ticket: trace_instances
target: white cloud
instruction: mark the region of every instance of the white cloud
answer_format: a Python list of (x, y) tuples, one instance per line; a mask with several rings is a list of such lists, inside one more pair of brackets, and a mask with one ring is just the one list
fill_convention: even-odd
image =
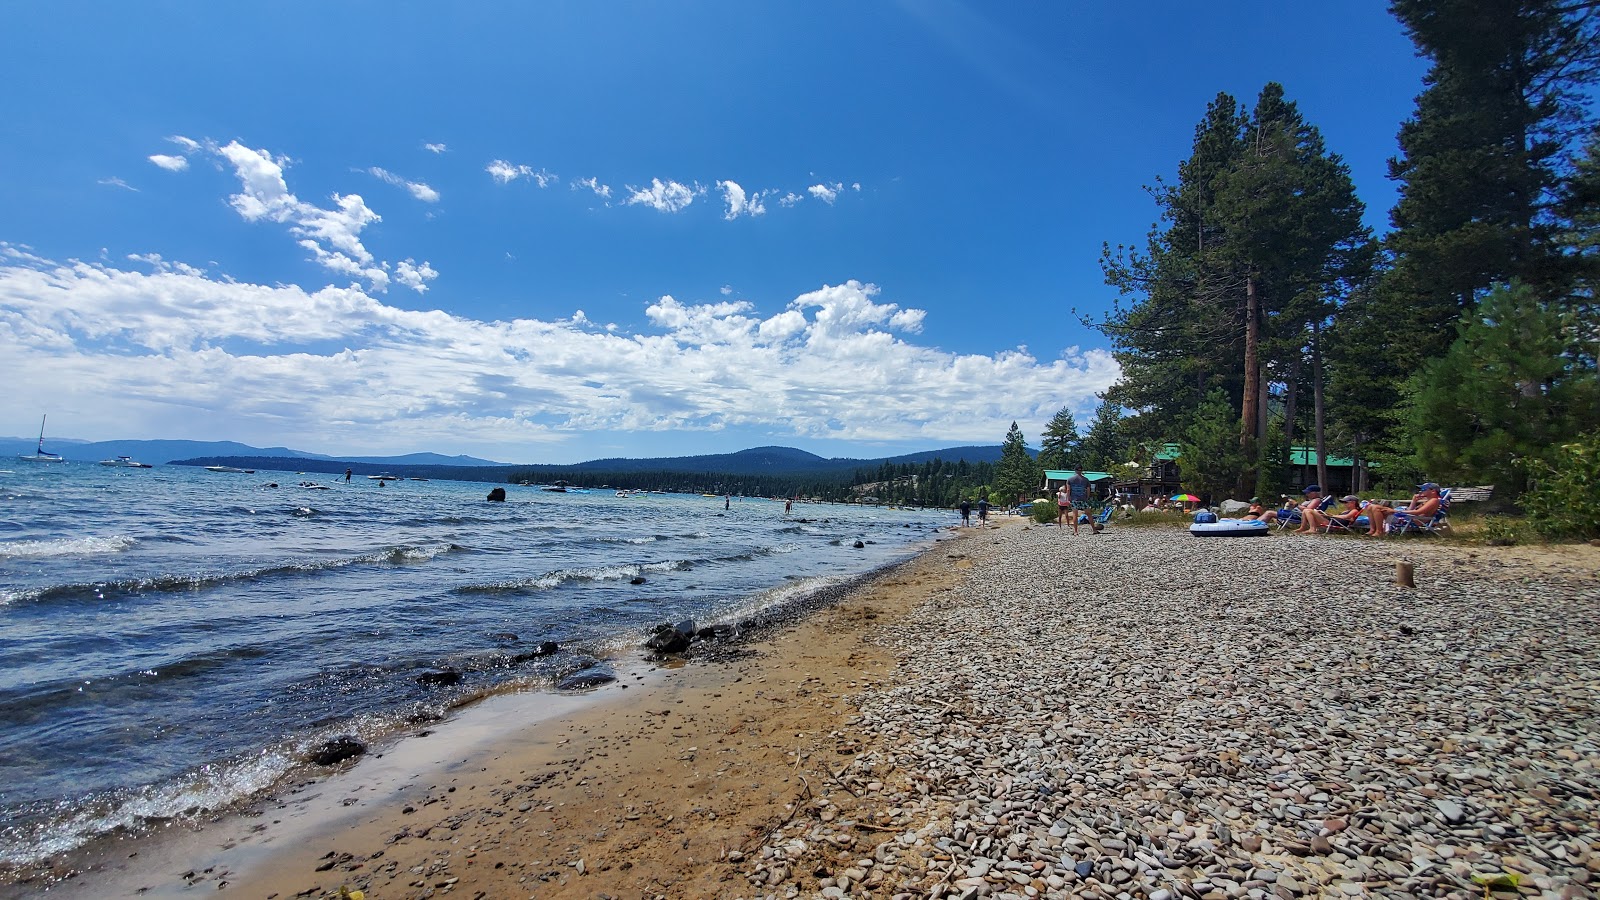
[(731, 181), (718, 181), (717, 186), (722, 192), (728, 207), (724, 215), (724, 219), (733, 220), (742, 215), (755, 216), (763, 215), (766, 211), (763, 201), (765, 194), (759, 191), (749, 195), (738, 183)]
[(148, 156), (148, 160), (159, 167), (171, 172), (180, 172), (188, 169), (189, 163), (185, 157), (171, 155), (155, 154)]
[(426, 183), (409, 181), (389, 171), (379, 167), (371, 167), (365, 171), (373, 176), (387, 183), (407, 189), (416, 199), (430, 203), (439, 202), (440, 194)]
[(559, 177), (543, 169), (536, 170), (529, 166), (511, 163), (505, 160), (496, 159), (486, 166), (485, 170), (494, 180), (503, 185), (525, 178), (535, 181), (541, 189), (559, 180)]
[(812, 196), (825, 202), (831, 205), (835, 202), (838, 194), (843, 188), (842, 184), (836, 183), (830, 186), (825, 184), (818, 184), (810, 186), (807, 190)]
[(648, 188), (626, 188), (631, 192), (626, 202), (631, 205), (646, 205), (665, 213), (679, 212), (690, 205), (699, 191), (674, 181), (663, 182), (658, 179), (652, 179), (652, 185)]
[[(390, 263), (378, 261), (360, 240), (363, 229), (382, 218), (357, 194), (332, 194), (333, 208), (324, 208), (302, 201), (290, 191), (284, 178), (283, 161), (262, 150), (254, 150), (234, 141), (213, 151), (231, 164), (241, 183), (241, 191), (229, 197), (230, 204), (246, 221), (268, 221), (285, 224), (315, 261), (329, 270), (364, 280), (374, 291), (385, 291), (391, 282)], [(438, 275), (430, 269), (431, 275), (400, 278), (402, 284), (422, 292), (426, 281)]]
[(787, 207), (791, 207), (800, 202), (804, 197), (791, 191), (786, 193), (778, 201), (781, 206)]
[(419, 293), (424, 293), (427, 289), (427, 282), (438, 277), (438, 273), (425, 261), (419, 266), (415, 264), (414, 259), (408, 258), (396, 264), (395, 271), (395, 280)]
[[(708, 431), (746, 426), (776, 436), (867, 441), (993, 442), (1013, 419), (1043, 421), (1065, 404), (1081, 408), (1119, 376), (1110, 353), (1063, 348), (1060, 358), (1041, 360), (1018, 348), (986, 354), (955, 354), (910, 342), (925, 313), (880, 300), (878, 287), (853, 281), (809, 291), (770, 316), (746, 302), (685, 303), (667, 295), (646, 306), (647, 325), (636, 332), (587, 319), (479, 321), (436, 310), (409, 310), (389, 305), (360, 288), (245, 284), (145, 255), (152, 272), (125, 270), (107, 263), (57, 262), (0, 244), (0, 370), (16, 374), (17, 387), (51, 408), (74, 409), (81, 420), (115, 423), (127, 437), (193, 433), (194, 421), (207, 421), (211, 436), (292, 445), (369, 446), (401, 433), (411, 446), (513, 445), (521, 450), (592, 432)], [(393, 267), (394, 279), (429, 280), (427, 264), (407, 260)]]
[(613, 193), (611, 187), (598, 181), (594, 176), (575, 180), (571, 184), (571, 189), (587, 188), (600, 197), (609, 199)]
[(435, 154), (444, 154), (448, 149), (446, 145), (442, 143), (423, 143), (423, 149)]
[(110, 177), (97, 180), (97, 184), (121, 188), (133, 192), (139, 192), (138, 189), (131, 186), (122, 179), (118, 177)]

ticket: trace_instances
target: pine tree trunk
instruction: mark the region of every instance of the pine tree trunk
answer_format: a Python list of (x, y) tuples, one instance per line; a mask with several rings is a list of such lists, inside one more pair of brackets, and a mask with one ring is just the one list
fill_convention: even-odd
[(1320, 349), (1320, 327), (1318, 323), (1312, 322), (1312, 347), (1314, 426), (1315, 451), (1317, 455), (1318, 484), (1322, 486), (1324, 493), (1329, 492), (1327, 458), (1325, 436), (1325, 413), (1323, 371)]
[(1255, 458), (1258, 395), (1260, 391), (1259, 332), (1259, 301), (1255, 278), (1252, 274), (1246, 281), (1245, 343), (1244, 356), (1243, 391), (1240, 426), (1240, 445), (1248, 461)]
[(1292, 447), (1295, 434), (1296, 418), (1298, 411), (1298, 381), (1300, 374), (1302, 357), (1297, 353), (1289, 360), (1289, 369), (1287, 377), (1285, 404), (1284, 432), (1287, 443)]

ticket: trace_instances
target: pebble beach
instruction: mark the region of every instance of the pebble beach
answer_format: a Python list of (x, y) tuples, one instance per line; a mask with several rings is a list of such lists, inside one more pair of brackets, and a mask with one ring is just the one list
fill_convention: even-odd
[[(450, 738), (453, 722), (417, 739), (402, 785), (382, 792), (362, 766), (266, 802), (231, 833), (203, 828), (194, 839), (55, 883), (61, 896), (164, 896), (329, 897), (345, 887), (373, 897), (566, 898), (1026, 898), (1593, 897), (1600, 877), (1600, 551), (1593, 547), (1481, 548), (1429, 539), (1373, 540), (1357, 537), (1193, 538), (1177, 528), (1117, 528), (1079, 535), (1008, 519), (998, 528), (952, 530), (929, 551), (746, 643), (602, 691), (589, 708), (469, 746)], [(1396, 561), (1414, 563), (1417, 588), (1393, 586)]]

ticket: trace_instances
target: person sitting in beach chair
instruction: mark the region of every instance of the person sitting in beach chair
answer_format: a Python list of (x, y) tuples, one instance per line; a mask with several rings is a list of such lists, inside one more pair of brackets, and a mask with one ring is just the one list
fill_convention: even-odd
[(1332, 505), (1332, 496), (1323, 497), (1319, 484), (1309, 484), (1302, 491), (1304, 498), (1291, 518), (1280, 517), (1280, 528), (1289, 525), (1296, 525), (1295, 533), (1312, 534), (1325, 525), (1316, 519)]
[(1325, 522), (1322, 529), (1324, 533), (1332, 533), (1338, 531), (1346, 533), (1359, 534), (1369, 525), (1361, 499), (1354, 494), (1343, 496), (1344, 508), (1337, 512), (1317, 515)]
[(1252, 497), (1249, 503), (1249, 508), (1241, 518), (1248, 520), (1259, 520), (1271, 524), (1277, 521), (1279, 514), (1278, 510), (1265, 508), (1260, 497)]
[(1417, 492), (1406, 506), (1398, 508), (1375, 503), (1368, 505), (1369, 529), (1367, 534), (1400, 533), (1412, 530), (1432, 532), (1445, 524), (1443, 513), (1447, 510), (1448, 498), (1437, 483), (1428, 482), (1420, 485)]

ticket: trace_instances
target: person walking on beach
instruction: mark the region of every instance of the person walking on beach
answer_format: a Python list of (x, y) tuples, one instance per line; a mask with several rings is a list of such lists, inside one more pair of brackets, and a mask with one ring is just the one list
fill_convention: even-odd
[(1081, 512), (1089, 508), (1089, 494), (1090, 482), (1084, 474), (1082, 468), (1079, 466), (1074, 468), (1074, 473), (1067, 481), (1065, 485), (1070, 501), (1073, 532), (1075, 536), (1079, 534), (1079, 521)]
[(986, 527), (987, 517), (990, 504), (986, 498), (980, 498), (977, 505), (979, 522), (979, 527)]
[(967, 499), (962, 499), (958, 506), (961, 515), (963, 527), (970, 527), (971, 504)]
[(1070, 498), (1067, 487), (1064, 483), (1058, 490), (1056, 494), (1056, 501), (1058, 508), (1057, 524), (1059, 529), (1065, 526), (1065, 517), (1069, 512), (1073, 511), (1071, 505)]

